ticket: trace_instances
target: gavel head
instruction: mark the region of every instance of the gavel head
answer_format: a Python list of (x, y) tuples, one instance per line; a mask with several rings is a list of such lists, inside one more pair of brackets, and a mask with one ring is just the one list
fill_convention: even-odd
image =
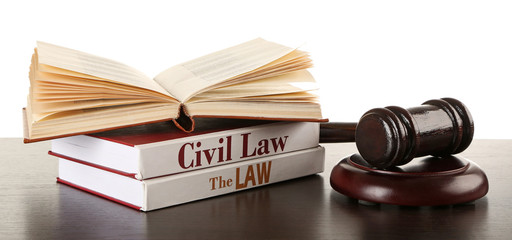
[(439, 157), (459, 153), (466, 149), (472, 141), (474, 130), (474, 124), (470, 113), (464, 104), (454, 98), (444, 98), (425, 102), (421, 106), (407, 109), (394, 106), (373, 109), (365, 113), (361, 118), (356, 128), (355, 139), (358, 150), (361, 155), (368, 163), (377, 168), (383, 169), (408, 163), (415, 157), (431, 155)]

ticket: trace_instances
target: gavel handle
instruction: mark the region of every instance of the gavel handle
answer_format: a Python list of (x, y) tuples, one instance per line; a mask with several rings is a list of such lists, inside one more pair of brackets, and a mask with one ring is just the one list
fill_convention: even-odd
[(320, 143), (325, 143), (346, 142), (355, 142), (355, 132), (357, 123), (333, 122), (327, 123), (320, 123)]

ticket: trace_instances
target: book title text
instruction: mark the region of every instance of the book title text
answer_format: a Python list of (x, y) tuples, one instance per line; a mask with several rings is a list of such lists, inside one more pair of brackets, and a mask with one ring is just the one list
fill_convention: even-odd
[(276, 137), (272, 138), (254, 139), (251, 138), (251, 133), (244, 133), (240, 135), (242, 141), (234, 140), (233, 136), (219, 137), (217, 146), (208, 148), (203, 146), (204, 145), (201, 141), (189, 142), (183, 144), (178, 152), (178, 162), (180, 167), (184, 169), (191, 169), (196, 167), (200, 167), (204, 165), (212, 165), (232, 160), (232, 151), (235, 147), (241, 149), (241, 154), (240, 159), (246, 159), (254, 157), (259, 157), (284, 151), (288, 136)]

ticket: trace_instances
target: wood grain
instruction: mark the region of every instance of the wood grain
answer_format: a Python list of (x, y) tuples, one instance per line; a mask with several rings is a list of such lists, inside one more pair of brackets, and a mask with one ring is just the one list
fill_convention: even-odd
[(512, 167), (512, 140), (474, 140), (471, 146), (460, 155), (480, 165), (489, 178), (490, 188), (488, 195), (468, 205), (433, 207), (402, 207), (391, 205), (371, 205), (361, 204), (332, 190), (329, 184), (329, 175), (332, 168), (342, 158), (356, 152), (355, 143), (335, 143), (325, 144), (327, 157), (325, 172), (321, 174), (191, 203), (147, 213), (143, 213), (57, 183), (57, 159), (46, 154), (50, 147), (48, 142), (23, 144), (23, 139), (0, 139), (0, 200), (1, 206), (0, 235), (2, 239), (217, 239), (404, 239), (508, 239), (511, 233), (512, 217), (512, 192), (510, 188), (512, 176), (509, 172)]

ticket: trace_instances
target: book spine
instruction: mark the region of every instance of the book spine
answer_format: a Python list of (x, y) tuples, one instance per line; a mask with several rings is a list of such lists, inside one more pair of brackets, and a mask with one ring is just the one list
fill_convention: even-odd
[(153, 144), (146, 149), (145, 146), (141, 146), (140, 172), (143, 178), (148, 178), (216, 166), (278, 154), (314, 147), (319, 144), (319, 127), (318, 123), (281, 123), (261, 126), (245, 129), (239, 129), (222, 133), (209, 135), (208, 137), (191, 138), (176, 144)]
[[(134, 147), (120, 146), (127, 150), (122, 149), (117, 153), (113, 151), (98, 150), (93, 147), (86, 147), (67, 153), (69, 149), (89, 141), (105, 141), (112, 145), (112, 143), (102, 139), (84, 139), (80, 142), (70, 143), (65, 146), (59, 144), (52, 144), (52, 152), (83, 161), (89, 162), (125, 172), (136, 171), (134, 175), (138, 179), (146, 179), (195, 170), (279, 154), (315, 147), (319, 144), (319, 124), (308, 122), (280, 122), (282, 123), (269, 124), (225, 131), (166, 141), (138, 145)], [(111, 161), (108, 159), (120, 158), (109, 154), (127, 155), (123, 161)], [(126, 154), (133, 149), (138, 149), (138, 153)], [(125, 169), (129, 165), (134, 166), (129, 169)], [(133, 156), (138, 157), (134, 161)], [(93, 142), (89, 146), (94, 146)], [(55, 143), (60, 140), (54, 140)]]
[[(113, 196), (116, 189), (124, 189), (124, 191), (131, 191), (130, 185), (135, 189), (140, 189), (131, 181), (140, 181), (143, 185), (143, 199), (140, 210), (148, 211), (235, 192), (322, 172), (324, 168), (324, 148), (319, 146), (314, 148), (266, 157), (205, 169), (145, 180), (137, 180), (122, 176), (114, 176), (116, 174), (86, 165), (62, 159), (60, 161), (74, 166), (73, 174), (59, 172), (61, 179), (74, 185), (93, 193), (98, 192), (100, 196), (112, 198), (121, 203), (125, 202), (135, 205), (133, 199), (123, 194)], [(130, 180), (123, 181), (111, 181), (111, 178), (124, 178)], [(67, 179), (63, 176), (68, 176), (74, 179)], [(140, 195), (133, 198), (139, 199)], [(84, 176), (75, 176), (79, 174)]]

